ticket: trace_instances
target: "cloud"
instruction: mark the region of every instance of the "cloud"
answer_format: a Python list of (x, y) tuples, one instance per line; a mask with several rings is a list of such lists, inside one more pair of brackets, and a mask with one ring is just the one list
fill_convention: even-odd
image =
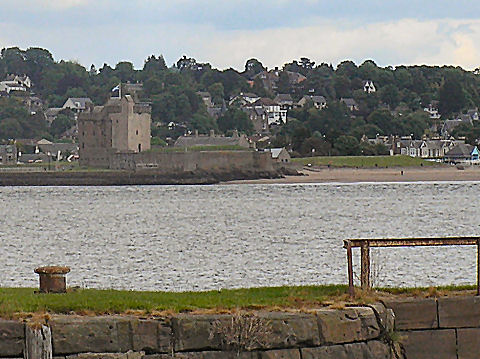
[(312, 19), (311, 23), (303, 26), (279, 26), (275, 28), (223, 30), (211, 24), (189, 24), (168, 22), (139, 24), (126, 22), (120, 26), (106, 22), (83, 26), (63, 24), (55, 27), (20, 24), (0, 23), (0, 46), (19, 46), (23, 48), (34, 46), (44, 47), (52, 51), (56, 59), (74, 59), (88, 67), (92, 63), (101, 66), (106, 62), (113, 65), (122, 60), (132, 61), (137, 67), (141, 67), (146, 57), (152, 54), (162, 54), (170, 65), (184, 54), (195, 58), (201, 62), (210, 62), (213, 66), (221, 69), (231, 67), (242, 70), (247, 59), (255, 57), (271, 68), (305, 56), (319, 63), (326, 62), (335, 65), (348, 58), (359, 64), (368, 59), (372, 59), (380, 66), (405, 64), (458, 65), (468, 69), (477, 68), (480, 55), (480, 20), (460, 19), (422, 20), (411, 18), (389, 21), (358, 23), (354, 21), (342, 20), (335, 21), (317, 17)]

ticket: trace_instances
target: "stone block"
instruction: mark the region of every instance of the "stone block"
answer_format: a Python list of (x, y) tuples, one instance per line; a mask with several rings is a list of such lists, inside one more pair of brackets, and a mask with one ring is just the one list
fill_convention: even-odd
[(377, 317), (378, 320), (380, 320), (380, 324), (383, 329), (387, 332), (391, 332), (395, 330), (395, 315), (392, 309), (390, 308), (386, 308), (384, 304), (380, 303), (376, 303), (368, 306), (368, 307), (372, 308)]
[(300, 350), (298, 349), (284, 349), (282, 350), (272, 350), (263, 352), (260, 354), (260, 358), (263, 359), (301, 359)]
[(172, 326), (175, 352), (191, 351), (214, 350), (222, 350), (222, 338), (214, 332), (216, 322), (219, 322), (227, 326), (231, 319), (231, 316), (225, 315), (179, 315), (172, 318)]
[(301, 351), (302, 359), (356, 359), (371, 358), (367, 356), (368, 350), (367, 344), (363, 343), (353, 343), (355, 344), (336, 345), (319, 347), (315, 348), (302, 348)]
[(138, 351), (143, 351), (148, 354), (159, 353), (169, 353), (172, 349), (172, 332), (170, 326), (165, 322), (161, 320), (132, 320), (131, 323), (132, 330), (133, 350)]
[(173, 359), (171, 358), (180, 359), (258, 359), (258, 356), (257, 352), (248, 352), (240, 353), (237, 357), (237, 353), (233, 352), (215, 351), (207, 351), (203, 352), (191, 352), (175, 353), (173, 358), (171, 354), (163, 354), (145, 355), (142, 359)]
[(14, 321), (0, 320), (0, 357), (5, 356), (22, 356), (23, 352), (25, 336), (25, 328), (24, 324), (19, 322)]
[(480, 352), (480, 328), (466, 328), (464, 329), (458, 329), (457, 332), (458, 359), (478, 359)]
[(324, 344), (337, 344), (368, 340), (378, 338), (381, 333), (379, 325), (375, 314), (372, 308), (361, 307), (349, 308), (343, 310), (323, 309), (316, 312), (319, 330), (320, 342)]
[(52, 339), (54, 355), (61, 355), (81, 353), (85, 352), (98, 353), (108, 353), (125, 352), (132, 349), (133, 345), (131, 336), (130, 323), (129, 318), (115, 317), (83, 317), (61, 316), (55, 316), (49, 322), (52, 332)]
[(388, 359), (392, 358), (392, 352), (388, 344), (385, 343), (381, 341), (375, 340), (373, 341), (368, 341), (367, 344), (367, 354), (366, 358), (384, 359)]
[(143, 359), (145, 353), (139, 352), (128, 351), (127, 353), (82, 353), (74, 355), (70, 355), (65, 358), (67, 359)]
[(459, 297), (441, 298), (438, 300), (439, 322), (441, 328), (453, 328), (476, 327), (480, 327), (480, 297), (475, 297)]
[(426, 299), (414, 299), (398, 300), (385, 302), (385, 307), (393, 309), (395, 316), (395, 330), (427, 329), (438, 328), (437, 311), (437, 301), (433, 298), (428, 298)]
[(317, 321), (315, 315), (299, 313), (271, 312), (265, 313), (261, 312), (258, 316), (266, 326), (266, 333), (271, 332), (263, 338), (263, 344), (254, 349), (271, 349), (294, 348), (304, 346), (315, 346), (320, 345), (320, 340)]
[(406, 358), (423, 359), (457, 359), (456, 346), (456, 337), (454, 329), (448, 330), (443, 329), (441, 330), (429, 330), (419, 331), (399, 332), (401, 345), (404, 349)]

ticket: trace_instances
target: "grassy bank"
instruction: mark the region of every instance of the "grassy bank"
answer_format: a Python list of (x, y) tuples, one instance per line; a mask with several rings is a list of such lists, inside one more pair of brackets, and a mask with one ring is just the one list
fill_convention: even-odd
[(441, 164), (434, 162), (424, 160), (420, 158), (415, 158), (408, 156), (328, 156), (326, 157), (316, 157), (296, 158), (292, 159), (292, 162), (306, 165), (310, 164), (313, 166), (326, 166), (330, 165), (332, 167), (369, 168), (405, 167), (437, 166), (441, 166)]
[[(119, 313), (125, 313), (131, 311), (140, 311), (148, 313), (157, 312), (168, 312), (172, 313), (199, 310), (212, 310), (219, 312), (231, 310), (236, 308), (247, 309), (276, 308), (308, 308), (329, 305), (341, 307), (350, 299), (347, 294), (347, 286), (341, 285), (328, 285), (322, 286), (272, 287), (228, 290), (201, 292), (144, 292), (88, 289), (69, 290), (67, 294), (36, 294), (33, 288), (0, 288), (0, 317), (10, 317), (17, 313), (31, 313), (40, 312), (90, 314)], [(450, 287), (401, 289), (388, 288), (369, 293), (365, 293), (357, 289), (357, 297), (352, 301), (358, 303), (373, 303), (383, 296), (414, 296), (423, 297), (442, 296), (451, 293), (469, 293), (475, 288), (471, 286), (456, 287)]]
[(155, 311), (168, 311), (177, 312), (200, 309), (217, 309), (279, 307), (297, 307), (301, 305), (318, 305), (325, 301), (344, 295), (347, 290), (346, 286), (340, 285), (330, 285), (326, 286), (284, 287), (240, 289), (202, 292), (143, 292), (108, 290), (85, 289), (71, 290), (65, 294), (36, 294), (33, 288), (0, 288), (0, 315), (9, 315), (13, 313), (46, 311), (54, 313), (86, 312), (105, 313), (122, 313), (130, 310)]

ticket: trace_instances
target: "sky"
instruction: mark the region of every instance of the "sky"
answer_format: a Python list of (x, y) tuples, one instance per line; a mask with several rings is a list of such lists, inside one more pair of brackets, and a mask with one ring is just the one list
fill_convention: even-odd
[(184, 55), (195, 58), (199, 62), (209, 62), (215, 68), (223, 69), (231, 67), (242, 71), (248, 59), (255, 58), (271, 69), (304, 56), (318, 63), (326, 62), (335, 65), (344, 60), (352, 60), (358, 64), (370, 58), (380, 66), (424, 64), (433, 65), (457, 65), (470, 70), (480, 67), (480, 2), (471, 0), (446, 1), (442, 0), (348, 0), (151, 0), (0, 0), (0, 48), (15, 46), (22, 48), (41, 47), (49, 49), (56, 59), (75, 60), (87, 67), (93, 64), (100, 68), (105, 62), (112, 66), (121, 61), (132, 61), (137, 69), (142, 67), (145, 59), (151, 55), (163, 55), (169, 67)]

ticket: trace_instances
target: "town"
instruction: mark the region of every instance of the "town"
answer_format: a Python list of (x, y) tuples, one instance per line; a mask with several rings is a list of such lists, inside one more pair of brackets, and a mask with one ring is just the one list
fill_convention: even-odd
[[(475, 164), (479, 162), (480, 121), (478, 112), (480, 81), (478, 71), (466, 71), (458, 67), (404, 66), (380, 68), (370, 59), (358, 66), (350, 61), (341, 62), (336, 68), (324, 63), (317, 65), (307, 57), (292, 61), (281, 68), (266, 69), (257, 59), (247, 60), (244, 71), (213, 69), (209, 63), (199, 63), (194, 59), (183, 56), (171, 68), (167, 66), (162, 56), (149, 56), (141, 70), (135, 70), (131, 62), (120, 62), (113, 68), (106, 64), (98, 70), (93, 66), (88, 70), (78, 63), (63, 60), (56, 62), (48, 50), (39, 48), (4, 48), (0, 54), (0, 165), (43, 164), (49, 168), (60, 161), (94, 167), (112, 167), (111, 157), (116, 155), (115, 168), (131, 168), (132, 164), (125, 157), (119, 160), (119, 154), (124, 154), (178, 151), (215, 150), (268, 152), (277, 162), (288, 162), (291, 157), (404, 155), (442, 162)], [(151, 159), (138, 162), (133, 166), (159, 167), (166, 164)]]

